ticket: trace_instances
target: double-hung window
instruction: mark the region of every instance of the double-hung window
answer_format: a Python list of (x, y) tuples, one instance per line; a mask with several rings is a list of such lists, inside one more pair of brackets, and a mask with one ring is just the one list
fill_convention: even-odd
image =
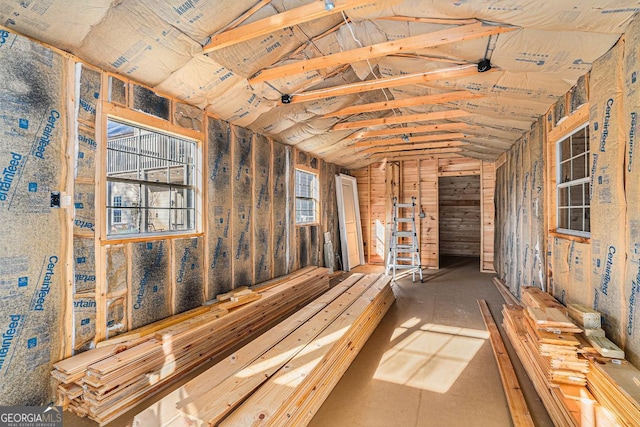
[(557, 158), (556, 166), (557, 174), (556, 188), (557, 192), (557, 232), (584, 237), (590, 237), (590, 163), (589, 130), (587, 123), (557, 142), (556, 148)]
[(314, 173), (308, 172), (300, 169), (296, 169), (295, 174), (295, 196), (296, 218), (296, 224), (300, 225), (318, 223), (318, 202), (319, 196), (318, 175)]
[(197, 142), (188, 138), (164, 133), (132, 124), (109, 119), (108, 124), (107, 153), (107, 235), (136, 235), (152, 233), (182, 233), (196, 231), (196, 198)]

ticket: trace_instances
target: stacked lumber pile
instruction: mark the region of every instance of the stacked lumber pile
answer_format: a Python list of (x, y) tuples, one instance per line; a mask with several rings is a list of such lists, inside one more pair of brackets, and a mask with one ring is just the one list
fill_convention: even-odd
[[(555, 425), (560, 426), (581, 426), (580, 421), (582, 417), (580, 402), (594, 402), (584, 386), (564, 384), (559, 383), (558, 379), (562, 380), (568, 377), (564, 375), (552, 376), (551, 358), (542, 354), (538, 337), (532, 325), (533, 321), (529, 317), (526, 309), (520, 306), (510, 305), (504, 305), (502, 310), (503, 318), (503, 326), (506, 333), (543, 403)], [(584, 397), (576, 387), (585, 391)], [(574, 400), (575, 395), (581, 400)]]
[(252, 425), (306, 425), (311, 419), (349, 366), (395, 299), (390, 284), (390, 278), (383, 276), (354, 274), (313, 302), (200, 375), (136, 416), (133, 426), (155, 425), (159, 426)]
[(598, 420), (607, 417), (611, 425), (617, 425), (630, 427), (635, 426), (640, 426), (640, 371), (625, 360), (592, 359), (587, 377), (587, 387), (593, 394), (604, 410), (598, 412)]
[(120, 337), (114, 344), (89, 351), (54, 364), (52, 375), (59, 383), (60, 403), (77, 415), (86, 416), (101, 424), (106, 424), (124, 413), (140, 402), (162, 389), (199, 365), (305, 305), (329, 288), (328, 268), (312, 268), (287, 280), (255, 290), (239, 289), (223, 296), (224, 301), (195, 311), (193, 316), (179, 315), (181, 321), (175, 322), (170, 318), (164, 324), (146, 327), (142, 333), (134, 331), (124, 340)]
[[(523, 288), (522, 301), (525, 307), (517, 305), (505, 305), (503, 309), (504, 329), (554, 423), (559, 426), (640, 426), (640, 371), (626, 361), (603, 356), (623, 357), (624, 353), (606, 338), (600, 327), (600, 313), (576, 304), (564, 307), (551, 296), (536, 288)], [(592, 345), (595, 337), (601, 345)], [(578, 333), (581, 327), (586, 333)], [(567, 321), (567, 313), (572, 320)]]

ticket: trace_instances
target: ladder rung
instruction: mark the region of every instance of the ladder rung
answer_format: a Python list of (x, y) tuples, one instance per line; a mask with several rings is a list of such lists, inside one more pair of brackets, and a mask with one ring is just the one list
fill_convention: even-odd
[(418, 250), (417, 246), (409, 245), (399, 245), (395, 247), (392, 247), (392, 249), (394, 249), (398, 252), (413, 252)]
[(393, 232), (394, 236), (399, 237), (415, 237), (416, 235), (416, 233), (415, 232), (407, 231), (395, 231), (397, 232)]
[(396, 203), (395, 206), (399, 208), (410, 208), (415, 206), (415, 203)]
[(396, 257), (396, 261), (403, 261), (410, 262), (414, 260), (414, 258), (412, 257)]
[(399, 264), (397, 265), (391, 265), (392, 268), (395, 267), (395, 269), (416, 269), (416, 270), (420, 269), (420, 266), (418, 265), (411, 265)]
[(414, 222), (414, 218), (396, 218), (396, 222), (401, 222), (405, 223)]

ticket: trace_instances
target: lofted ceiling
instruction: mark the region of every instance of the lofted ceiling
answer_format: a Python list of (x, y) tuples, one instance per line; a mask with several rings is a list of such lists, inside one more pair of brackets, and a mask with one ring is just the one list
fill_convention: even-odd
[[(511, 145), (591, 68), (591, 63), (613, 46), (640, 8), (640, 0), (523, 0), (501, 1), (455, 0), (333, 0), (328, 7), (325, 0), (39, 0), (14, 1), (0, 0), (0, 25), (72, 53), (94, 65), (125, 76), (204, 109), (215, 116), (294, 146), (350, 169), (378, 161), (427, 154), (453, 153), (492, 161)], [(478, 62), (488, 58), (492, 69), (480, 72)]]

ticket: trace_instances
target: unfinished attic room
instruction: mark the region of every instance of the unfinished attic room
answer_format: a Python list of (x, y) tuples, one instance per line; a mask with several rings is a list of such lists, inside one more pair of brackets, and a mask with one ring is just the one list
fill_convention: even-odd
[(640, 0), (91, 0), (0, 0), (0, 407), (0, 426), (136, 427), (265, 426), (358, 427), (505, 426), (640, 427), (640, 267), (640, 160), (634, 161), (640, 104)]

